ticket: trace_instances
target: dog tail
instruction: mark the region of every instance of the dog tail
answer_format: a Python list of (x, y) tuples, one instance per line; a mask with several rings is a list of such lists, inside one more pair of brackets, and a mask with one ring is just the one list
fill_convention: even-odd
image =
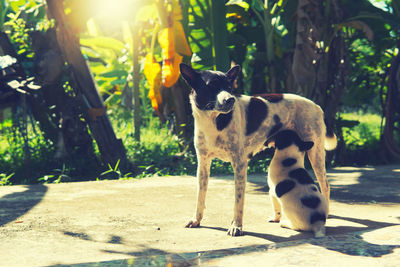
[(337, 146), (337, 138), (332, 128), (331, 128), (327, 126), (326, 129), (325, 145), (324, 143), (325, 150), (326, 150), (330, 151), (335, 149)]
[(337, 146), (337, 138), (335, 134), (333, 132), (333, 135), (329, 136), (330, 135), (326, 135), (325, 142), (324, 147), (325, 145), (325, 150), (326, 150), (330, 151), (335, 149)]

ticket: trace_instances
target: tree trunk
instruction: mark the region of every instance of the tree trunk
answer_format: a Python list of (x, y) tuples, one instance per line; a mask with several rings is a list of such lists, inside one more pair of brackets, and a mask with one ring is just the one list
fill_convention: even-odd
[(343, 21), (343, 12), (338, 0), (329, 1), (330, 7), (325, 7), (321, 1), (315, 0), (299, 0), (297, 11), (297, 26), (296, 45), (293, 60), (292, 69), (296, 84), (295, 92), (313, 100), (322, 107), (325, 113), (325, 119), (329, 130), (333, 129), (336, 113), (341, 99), (346, 89), (346, 78), (348, 71), (348, 53), (346, 44), (341, 32), (335, 32), (330, 25)]
[[(400, 103), (399, 105), (400, 97), (400, 55), (398, 55), (392, 60), (391, 67), (389, 73), (386, 100), (384, 110), (385, 122), (383, 134), (381, 137), (384, 145), (384, 154), (392, 158), (400, 159), (400, 146), (396, 143), (394, 133), (396, 129), (395, 125), (396, 121), (400, 126)], [(397, 128), (397, 131), (400, 131), (400, 129)]]
[(176, 130), (179, 137), (183, 138), (187, 138), (188, 110), (186, 103), (189, 103), (189, 99), (188, 94), (189, 91), (185, 83), (184, 84), (181, 80), (177, 80), (179, 81), (171, 88), (171, 92), (173, 96), (175, 114), (176, 116)]
[(118, 161), (121, 161), (120, 166), (124, 166), (127, 162), (125, 149), (122, 143), (121, 139), (117, 139), (114, 132), (111, 124), (106, 114), (106, 109), (98, 92), (95, 82), (88, 66), (80, 50), (79, 39), (67, 22), (66, 17), (64, 12), (63, 1), (57, 0), (47, 0), (49, 17), (54, 18), (56, 22), (57, 32), (57, 39), (60, 47), (67, 62), (71, 68), (73, 73), (76, 85), (74, 89), (78, 97), (81, 97), (83, 104), (83, 109), (85, 111), (85, 117), (93, 136), (96, 141), (104, 163), (115, 166)]
[(217, 70), (225, 72), (229, 70), (230, 66), (228, 51), (226, 45), (227, 28), (226, 27), (226, 10), (225, 1), (210, 1), (211, 17), (211, 29), (213, 34), (212, 37), (212, 48), (214, 61), (214, 65)]
[(84, 159), (94, 159), (93, 141), (88, 131), (87, 124), (81, 120), (82, 113), (79, 107), (79, 100), (72, 94), (68, 94), (64, 89), (62, 84), (64, 61), (62, 54), (58, 45), (55, 28), (50, 28), (45, 33), (37, 32), (31, 32), (32, 47), (35, 53), (34, 62), (34, 72), (37, 79), (41, 86), (41, 98), (48, 109), (48, 115), (57, 129), (57, 142), (52, 141), (56, 147), (55, 158), (62, 158), (67, 157), (74, 158), (78, 157)]
[(316, 53), (316, 41), (322, 40), (322, 31), (321, 27), (324, 19), (322, 15), (319, 11), (322, 5), (319, 0), (299, 0), (297, 10), (297, 29), (295, 49), (293, 59), (292, 71), (296, 82), (296, 87), (295, 92), (311, 99), (313, 98), (313, 85), (316, 79), (316, 73), (320, 64), (317, 64), (320, 60), (322, 56), (320, 53)]
[[(30, 94), (27, 97), (25, 93), (22, 97), (27, 98), (26, 100), (30, 106), (32, 114), (36, 121), (38, 121), (40, 128), (43, 133), (44, 137), (48, 140), (50, 140), (54, 143), (56, 143), (59, 130), (58, 130), (56, 125), (52, 121), (48, 114), (50, 113), (48, 108), (44, 104), (41, 97), (35, 96), (41, 92), (32, 92), (36, 95)], [(13, 69), (15, 70), (15, 79), (21, 81), (26, 80), (27, 78), (24, 68), (21, 65), (18, 59), (18, 56), (11, 42), (6, 33), (0, 31), (0, 45), (1, 49), (5, 55), (9, 55), (17, 60), (16, 64), (13, 65)]]
[(133, 96), (134, 126), (134, 134), (136, 141), (140, 142), (140, 136), (141, 120), (140, 113), (139, 80), (140, 74), (139, 59), (139, 43), (140, 39), (138, 34), (137, 25), (135, 25), (133, 31)]

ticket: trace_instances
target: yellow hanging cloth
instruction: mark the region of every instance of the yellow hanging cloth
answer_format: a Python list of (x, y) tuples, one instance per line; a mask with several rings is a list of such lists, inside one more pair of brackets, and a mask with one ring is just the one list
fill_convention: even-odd
[(162, 98), (160, 90), (161, 84), (161, 68), (160, 64), (156, 61), (152, 53), (148, 53), (145, 58), (144, 70), (144, 74), (150, 86), (148, 96), (150, 98), (152, 106), (157, 113), (159, 113), (159, 107), (161, 106), (162, 102)]
[(179, 77), (180, 73), (179, 69), (179, 65), (182, 61), (182, 56), (175, 52), (175, 48), (174, 31), (172, 27), (168, 27), (161, 30), (158, 36), (158, 40), (160, 45), (162, 49), (163, 62), (162, 71), (162, 82), (164, 86), (168, 87), (172, 87), (177, 81)]

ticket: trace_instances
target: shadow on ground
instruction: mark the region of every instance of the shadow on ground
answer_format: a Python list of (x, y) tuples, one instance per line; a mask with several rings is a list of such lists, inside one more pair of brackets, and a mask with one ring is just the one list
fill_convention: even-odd
[[(400, 203), (400, 170), (398, 166), (381, 166), (365, 168), (356, 168), (348, 167), (331, 169), (327, 171), (327, 177), (331, 186), (331, 199), (343, 203), (355, 203), (359, 204), (376, 203), (387, 203), (396, 204)], [(256, 186), (255, 191), (261, 193), (266, 193), (269, 189), (264, 178), (267, 175), (261, 174), (257, 175), (257, 176), (249, 175), (249, 182), (254, 184)], [(222, 179), (229, 179), (228, 176), (223, 176)], [(313, 174), (311, 169), (307, 171), (311, 174)]]
[[(400, 224), (383, 222), (370, 220), (339, 216), (333, 215), (329, 215), (329, 219), (335, 219), (342, 220), (358, 224), (361, 226), (327, 226), (326, 229), (327, 235), (332, 236), (340, 235), (348, 233), (358, 232), (363, 231), (371, 231), (391, 226), (396, 226)], [(271, 242), (278, 243), (297, 240), (305, 239), (309, 239), (313, 235), (308, 232), (299, 232), (295, 235), (289, 237), (285, 237), (268, 234), (262, 233), (253, 232), (245, 231), (245, 235), (251, 236), (264, 239)], [(227, 228), (219, 227), (202, 226), (199, 228), (203, 228), (210, 229), (225, 232), (225, 234), (228, 230)]]
[[(114, 250), (101, 250), (104, 252), (112, 254), (119, 254), (136, 258), (103, 262), (77, 264), (71, 266), (159, 266), (192, 266), (201, 265), (209, 261), (221, 259), (231, 256), (260, 252), (262, 253), (271, 250), (276, 251), (281, 248), (297, 248), (301, 251), (301, 246), (309, 244), (320, 247), (346, 255), (352, 256), (373, 257), (381, 257), (393, 253), (395, 249), (400, 248), (400, 245), (379, 245), (368, 242), (363, 239), (362, 234), (389, 227), (400, 225), (397, 224), (332, 215), (330, 218), (344, 220), (363, 225), (359, 227), (348, 226), (344, 227), (327, 227), (328, 236), (321, 238), (306, 238), (308, 233), (299, 233), (288, 238), (267, 234), (252, 232), (245, 232), (245, 234), (275, 242), (273, 244), (263, 245), (247, 246), (235, 248), (206, 251), (191, 252), (179, 254), (170, 254), (166, 251), (142, 246), (142, 250), (131, 252), (125, 252)], [(227, 228), (204, 226), (200, 227), (218, 231), (227, 232)], [(88, 240), (87, 235), (80, 233), (72, 235)], [(334, 233), (342, 233), (335, 236)], [(71, 233), (64, 233), (70, 236)], [(65, 266), (63, 265), (53, 265), (56, 266)]]
[(26, 190), (21, 192), (17, 192), (11, 193), (0, 198), (0, 226), (1, 226), (13, 221), (26, 213), (42, 201), (47, 191), (47, 187), (43, 185), (28, 185), (30, 186), (25, 186)]
[[(389, 166), (379, 166), (375, 168), (361, 168), (356, 171), (352, 168), (341, 168), (330, 170), (328, 174), (328, 178), (331, 184), (331, 198), (339, 202), (350, 203), (348, 202), (357, 203), (400, 203), (400, 170)], [(391, 172), (386, 171), (388, 168), (392, 168)]]

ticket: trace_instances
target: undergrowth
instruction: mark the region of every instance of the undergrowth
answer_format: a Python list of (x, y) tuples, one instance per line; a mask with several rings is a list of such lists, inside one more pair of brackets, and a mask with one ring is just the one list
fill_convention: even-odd
[(342, 119), (347, 120), (351, 120), (358, 121), (359, 124), (351, 128), (342, 128), (344, 140), (347, 148), (351, 150), (358, 149), (369, 146), (374, 145), (379, 142), (381, 133), (381, 116), (377, 114), (353, 113), (343, 113), (341, 115)]
[(342, 153), (340, 161), (343, 165), (351, 165), (355, 166), (368, 165), (378, 165), (387, 163), (382, 155), (380, 144), (381, 132), (381, 116), (377, 114), (355, 112), (350, 113), (344, 113), (340, 114), (341, 120), (356, 121), (360, 123), (352, 127), (343, 127), (342, 129), (343, 139), (345, 144), (344, 153)]
[[(83, 158), (78, 155), (62, 160), (54, 159), (54, 145), (49, 141), (44, 139), (39, 128), (29, 125), (26, 143), (19, 128), (12, 126), (11, 119), (0, 123), (0, 185), (44, 183), (53, 183), (88, 180), (117, 179), (126, 179), (147, 177), (157, 175), (161, 176), (174, 175), (196, 175), (197, 161), (192, 141), (183, 141), (173, 134), (169, 123), (161, 124), (157, 117), (152, 116), (144, 117), (141, 130), (141, 138), (140, 142), (135, 141), (133, 133), (132, 118), (124, 112), (111, 111), (109, 115), (118, 138), (122, 139), (126, 149), (128, 158), (131, 163), (132, 168), (124, 171), (120, 170), (119, 165), (113, 166), (105, 166), (100, 163), (98, 150), (94, 153), (96, 158)], [(369, 114), (343, 113), (340, 118), (347, 120), (356, 120), (360, 122), (357, 126), (349, 128), (343, 127), (343, 135), (346, 146), (346, 153), (349, 157), (349, 163), (354, 156), (363, 157), (362, 164), (376, 164), (381, 163), (376, 152), (379, 147), (380, 131), (380, 119), (379, 115)], [(249, 163), (248, 173), (266, 173), (273, 153), (270, 149), (256, 155)], [(214, 160), (211, 167), (211, 175), (226, 174), (233, 174), (230, 164), (219, 160)], [(29, 147), (29, 158), (25, 152)]]

